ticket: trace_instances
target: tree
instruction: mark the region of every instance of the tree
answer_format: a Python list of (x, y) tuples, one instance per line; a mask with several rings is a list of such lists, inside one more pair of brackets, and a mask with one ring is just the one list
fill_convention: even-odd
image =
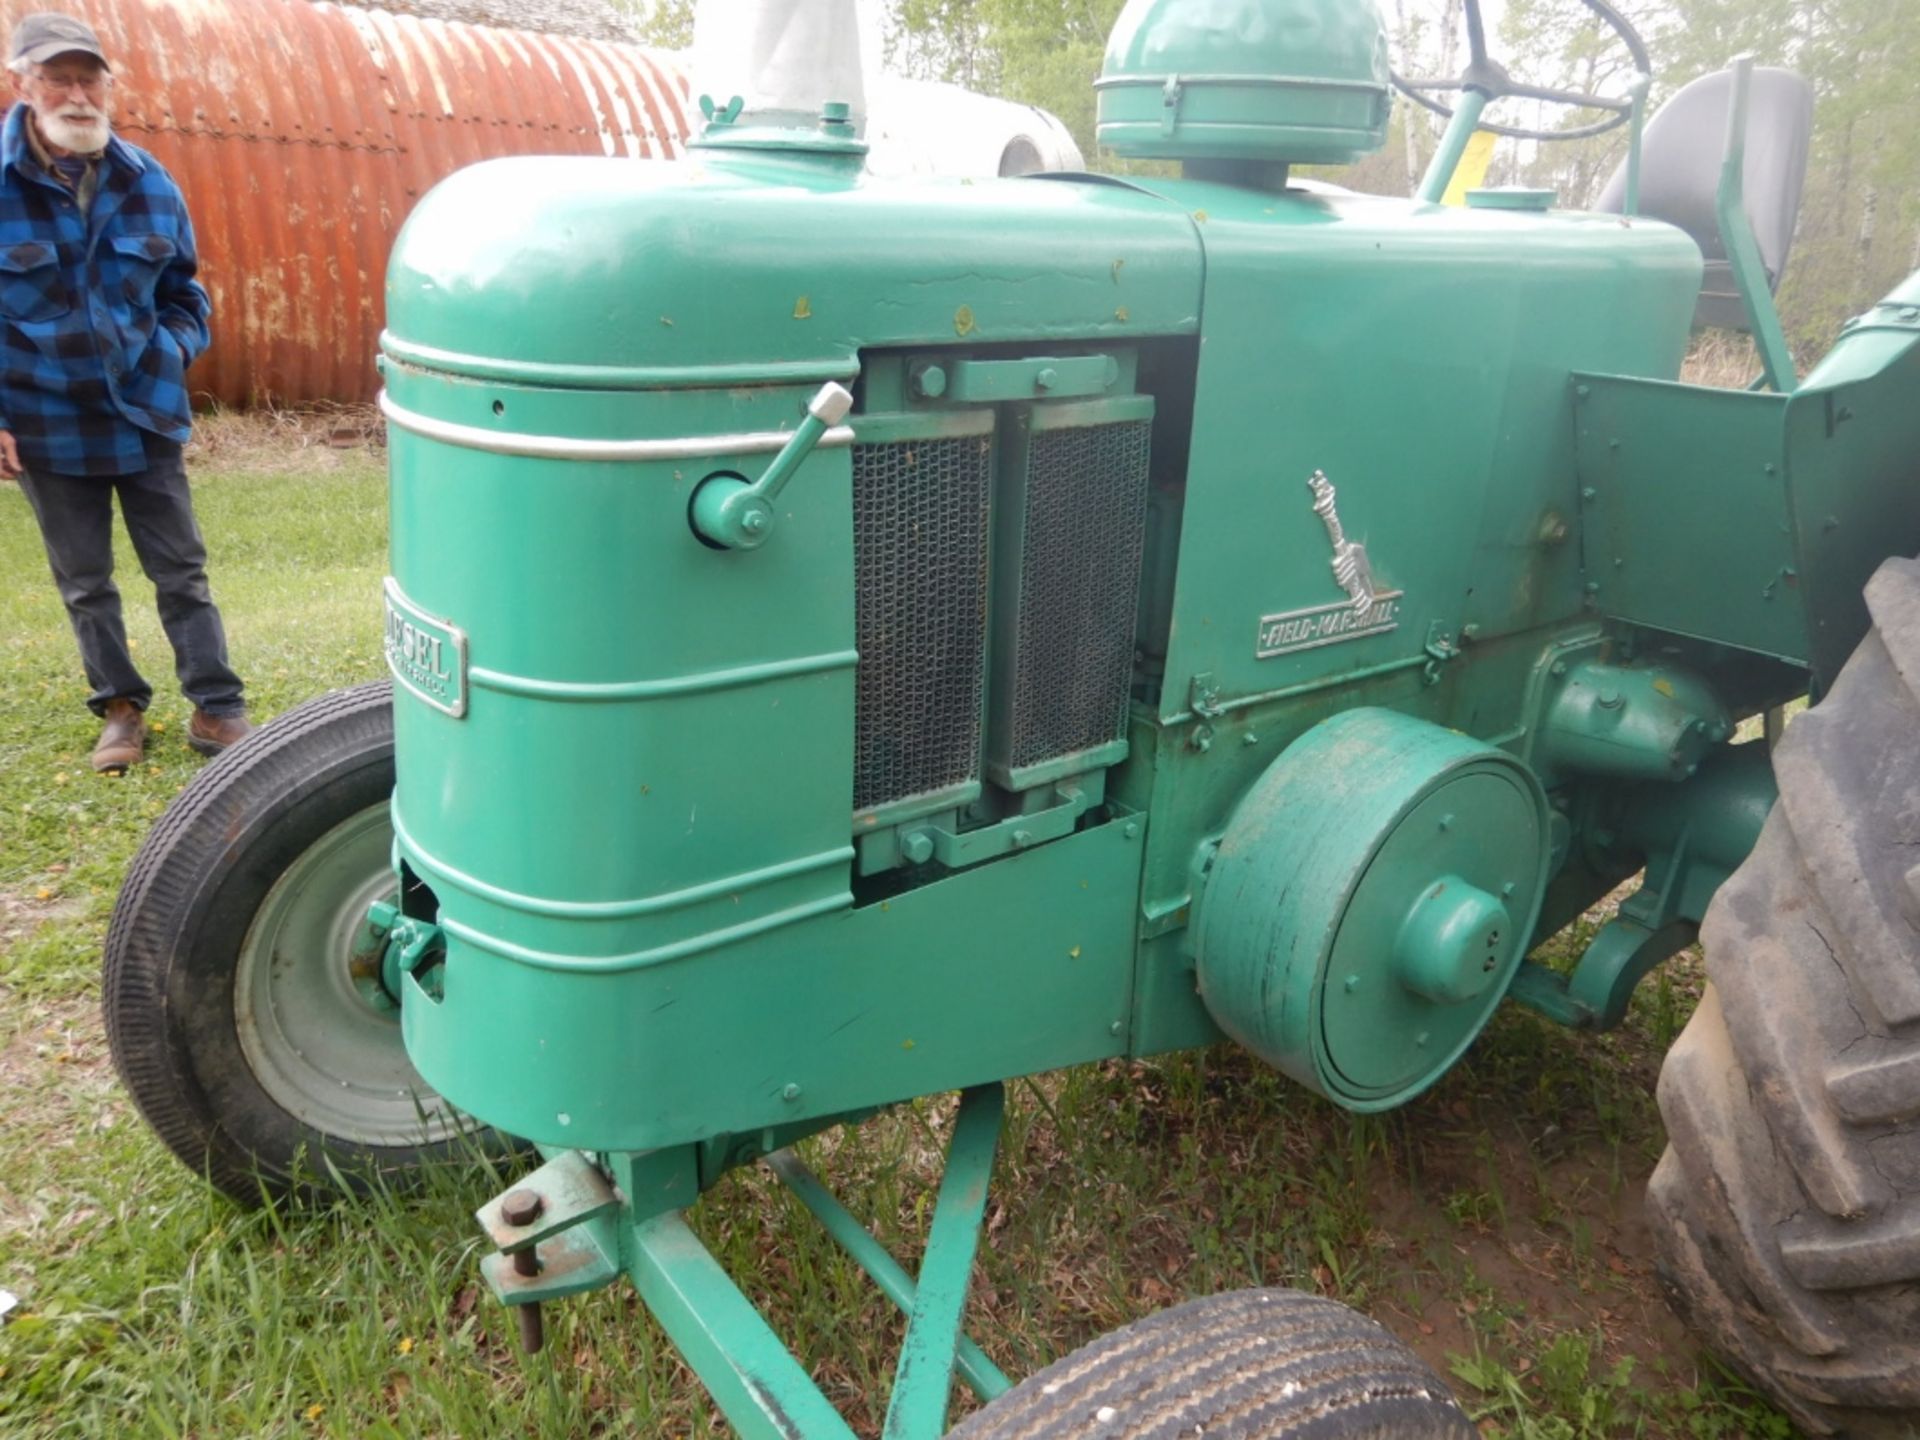
[(986, 21), (976, 0), (892, 0), (886, 34), (886, 50), (889, 66), (912, 78), (949, 82), (998, 94), (999, 56), (989, 42)]
[(627, 13), (640, 44), (663, 49), (683, 50), (691, 47), (692, 41), (695, 0), (615, 0)]

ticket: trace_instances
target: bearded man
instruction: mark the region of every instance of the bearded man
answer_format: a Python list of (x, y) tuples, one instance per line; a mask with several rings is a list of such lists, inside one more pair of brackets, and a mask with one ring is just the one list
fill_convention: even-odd
[(11, 33), (9, 71), (16, 100), (0, 133), (0, 477), (17, 479), (36, 513), (54, 579), (76, 636), (91, 693), (87, 703), (106, 723), (91, 758), (96, 771), (119, 774), (144, 757), (150, 686), (133, 664), (113, 575), (112, 514), (115, 494), (136, 554), (153, 584), (182, 690), (194, 707), (186, 739), (201, 754), (216, 754), (248, 734), (240, 679), (230, 667), (223, 625), (208, 588), (205, 545), (193, 513), (181, 453), (191, 429), (185, 369), (208, 343), (208, 295), (197, 282), (193, 230), (179, 188), (151, 155), (111, 134), (113, 76), (94, 30), (69, 14), (37, 13), (23, 17)]

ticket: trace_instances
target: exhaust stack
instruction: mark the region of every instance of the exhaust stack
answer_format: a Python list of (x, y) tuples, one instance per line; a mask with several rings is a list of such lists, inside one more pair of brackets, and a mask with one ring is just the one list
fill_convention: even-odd
[(696, 14), (693, 66), (694, 88), (709, 122), (699, 144), (757, 148), (865, 150), (858, 140), (865, 128), (866, 104), (856, 0), (705, 0)]

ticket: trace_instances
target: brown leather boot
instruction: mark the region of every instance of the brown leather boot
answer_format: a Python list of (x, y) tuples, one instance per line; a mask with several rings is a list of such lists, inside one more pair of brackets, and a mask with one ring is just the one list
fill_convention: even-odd
[(188, 727), (187, 738), (189, 746), (198, 753), (208, 756), (218, 755), (247, 736), (253, 728), (243, 713), (213, 717), (196, 706)]
[(107, 702), (103, 718), (106, 722), (91, 756), (92, 767), (97, 772), (107, 774), (121, 774), (144, 758), (146, 727), (143, 714), (129, 699), (117, 698)]

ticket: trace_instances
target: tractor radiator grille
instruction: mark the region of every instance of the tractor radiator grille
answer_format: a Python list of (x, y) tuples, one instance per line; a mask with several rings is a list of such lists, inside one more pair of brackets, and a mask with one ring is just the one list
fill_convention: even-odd
[(991, 436), (972, 436), (854, 446), (853, 460), (857, 670), (854, 806), (857, 812), (978, 777), (987, 601), (988, 494)]
[(1032, 435), (1025, 497), (1016, 644), (1010, 714), (994, 728), (1006, 750), (989, 758), (1010, 770), (1102, 745), (1123, 737), (1130, 683), (1147, 493), (1151, 421), (1141, 420), (1038, 431)]

